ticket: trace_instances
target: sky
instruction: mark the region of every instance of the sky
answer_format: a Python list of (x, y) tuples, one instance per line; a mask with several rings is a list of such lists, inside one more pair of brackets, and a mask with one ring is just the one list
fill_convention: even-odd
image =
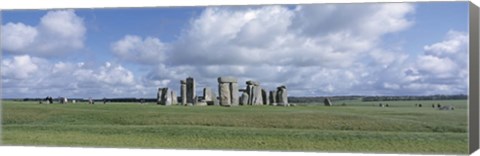
[(306, 5), (276, 5), (197, 7), (117, 8), (103, 8), (56, 10), (2, 10), (1, 40), (2, 60), (1, 66), (2, 98), (16, 98), (56, 96), (83, 98), (115, 98), (122, 97), (155, 98), (158, 88), (168, 87), (179, 93), (180, 81), (190, 76), (195, 79), (199, 96), (204, 87), (217, 88), (219, 76), (232, 76), (238, 78), (239, 88), (245, 88), (245, 81), (250, 80), (258, 81), (265, 90), (272, 90), (281, 85), (287, 86), (289, 96), (406, 95), (467, 94), (468, 88), (468, 2), (423, 2), (417, 3), (312, 4)]

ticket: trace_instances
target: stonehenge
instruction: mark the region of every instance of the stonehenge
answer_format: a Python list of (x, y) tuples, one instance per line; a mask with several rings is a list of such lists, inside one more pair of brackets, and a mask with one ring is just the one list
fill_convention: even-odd
[(230, 77), (220, 77), (217, 79), (219, 84), (218, 86), (219, 94), (219, 104), (222, 106), (235, 106), (239, 104), (238, 90), (238, 86), (236, 78)]
[(186, 106), (209, 106), (214, 105), (227, 106), (250, 105), (258, 105), (289, 106), (287, 90), (285, 86), (279, 86), (276, 90), (268, 91), (260, 86), (259, 82), (253, 81), (246, 81), (246, 89), (239, 89), (236, 77), (225, 76), (217, 78), (218, 86), (218, 97), (213, 89), (207, 86), (203, 88), (203, 95), (200, 96), (196, 95), (196, 86), (194, 78), (188, 77), (184, 80), (180, 80), (180, 90), (179, 99), (174, 90), (167, 88), (158, 88), (157, 95), (157, 104), (162, 105), (169, 105), (180, 104)]

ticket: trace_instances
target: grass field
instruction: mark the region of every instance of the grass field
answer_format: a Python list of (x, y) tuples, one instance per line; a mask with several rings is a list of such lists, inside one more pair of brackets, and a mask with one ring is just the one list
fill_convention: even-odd
[[(166, 107), (153, 104), (121, 103), (113, 103), (89, 105), (80, 103), (63, 105), (59, 104), (39, 104), (35, 102), (24, 102), (2, 101), (2, 145), (27, 145), (60, 146), (151, 148), (253, 150), (345, 152), (406, 153), (422, 153), (467, 154), (468, 150), (467, 115), (467, 100), (422, 101), (372, 102), (353, 101), (338, 101), (337, 104), (345, 103), (346, 106), (302, 106), (290, 107), (256, 106), (222, 107), (218, 106), (198, 107), (172, 106)], [(443, 111), (432, 109), (431, 104), (454, 105), (455, 111)], [(390, 107), (378, 107), (378, 103), (388, 103)], [(414, 103), (423, 103), (423, 108), (414, 107)]]

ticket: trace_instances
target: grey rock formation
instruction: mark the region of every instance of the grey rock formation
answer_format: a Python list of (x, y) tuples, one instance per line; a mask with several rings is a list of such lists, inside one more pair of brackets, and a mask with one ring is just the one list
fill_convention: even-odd
[(236, 78), (232, 77), (220, 77), (218, 78), (219, 88), (219, 104), (222, 106), (235, 106), (239, 104), (238, 91), (238, 86)]
[(240, 98), (240, 105), (248, 105), (248, 103), (249, 95), (245, 92), (243, 92)]
[(193, 78), (192, 77), (188, 77), (186, 80), (186, 91), (187, 103), (193, 103), (195, 102), (194, 99), (196, 95), (195, 94), (195, 82)]
[(270, 101), (270, 105), (276, 106), (277, 104), (277, 99), (276, 95), (277, 97), (277, 92), (275, 90), (271, 90), (273, 91), (270, 91), (270, 96), (269, 94)]
[(184, 80), (179, 81), (181, 82), (181, 86), (180, 90), (181, 94), (180, 92), (181, 102), (182, 106), (183, 105), (187, 104), (187, 94), (185, 93), (187, 93), (186, 89), (187, 91), (186, 81)]
[(327, 106), (333, 106), (333, 104), (329, 98), (325, 98), (324, 101), (324, 105)]
[(247, 85), (245, 90), (248, 95), (249, 99), (248, 100), (248, 105), (263, 105), (264, 103), (262, 92), (262, 88), (260, 86), (259, 82), (254, 81), (250, 80), (248, 81), (246, 81), (246, 85)]
[(172, 90), (171, 93), (172, 103), (173, 105), (177, 105), (178, 103), (178, 99), (175, 91)]
[(233, 77), (229, 76), (225, 76), (223, 77), (219, 77), (218, 80), (219, 83), (237, 83), (237, 79)]
[(288, 95), (287, 90), (285, 86), (281, 86), (277, 87), (277, 105), (280, 106), (288, 106)]
[(160, 88), (158, 89), (157, 98), (157, 104), (164, 105), (169, 106), (167, 105), (172, 105), (173, 99), (173, 95), (174, 93), (168, 88)]
[(239, 98), (238, 91), (238, 84), (236, 82), (232, 82), (231, 84), (230, 82), (230, 87), (231, 105), (236, 106), (238, 106), (239, 102), (238, 96)]
[(228, 83), (220, 83), (219, 86), (219, 96), (220, 100), (219, 101), (220, 105), (225, 106), (229, 106), (231, 105), (231, 101), (230, 84)]
[(270, 104), (269, 101), (270, 101), (268, 93), (265, 89), (262, 89), (262, 94), (263, 104), (265, 105), (269, 105)]
[(207, 104), (208, 105), (214, 105), (214, 101), (216, 98), (216, 97), (212, 91), (213, 90), (209, 87), (205, 87), (203, 90), (203, 96), (204, 100)]

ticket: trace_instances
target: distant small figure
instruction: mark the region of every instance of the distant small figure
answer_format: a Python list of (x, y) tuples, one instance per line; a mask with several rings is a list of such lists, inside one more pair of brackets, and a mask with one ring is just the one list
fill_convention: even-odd
[(422, 104), (417, 105), (420, 107), (422, 107)]
[(380, 102), (379, 107), (383, 107), (383, 104), (381, 103)]
[(389, 107), (389, 105), (387, 104), (384, 105), (387, 107)]
[(103, 104), (106, 104), (107, 101), (106, 98), (103, 98)]
[(49, 104), (52, 104), (53, 102), (53, 98), (49, 96), (48, 99)]
[(143, 98), (141, 99), (140, 100), (140, 104), (144, 104), (145, 100)]
[(436, 105), (432, 104), (432, 108), (435, 108), (435, 106)]
[(439, 108), (442, 106), (438, 103), (437, 106)]

